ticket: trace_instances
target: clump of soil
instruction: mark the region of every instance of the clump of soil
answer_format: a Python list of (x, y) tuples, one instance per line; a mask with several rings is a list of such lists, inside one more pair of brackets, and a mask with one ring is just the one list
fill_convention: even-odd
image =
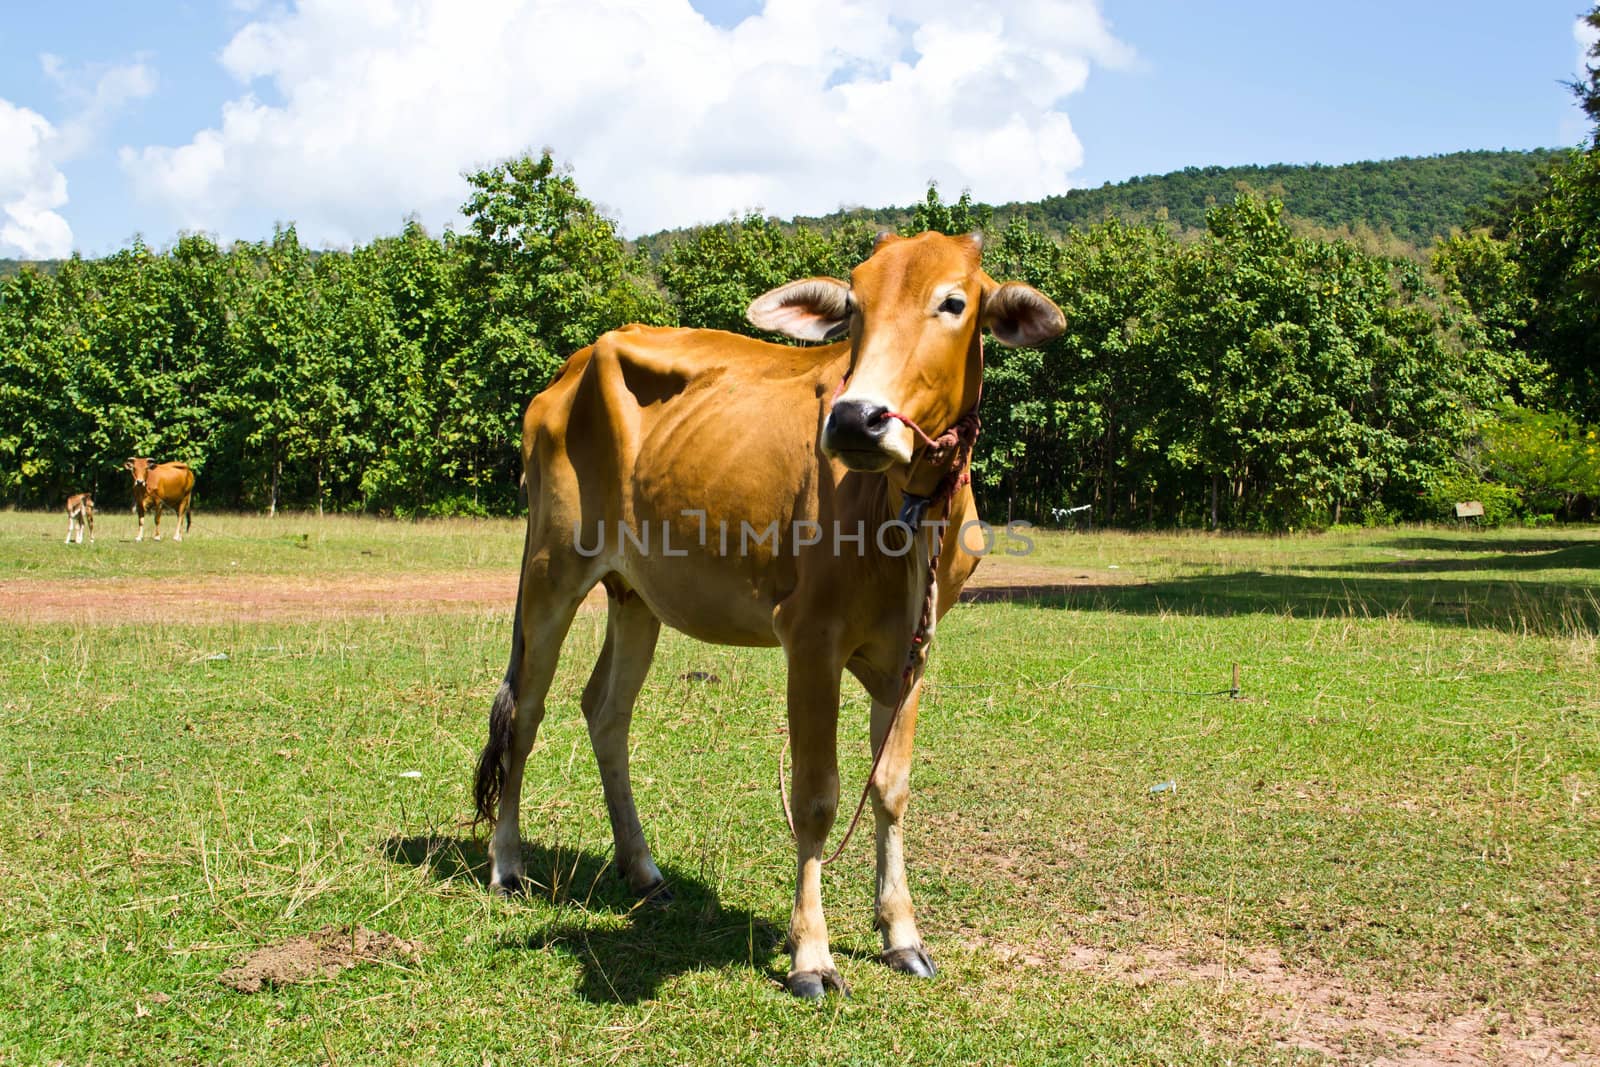
[(359, 925), (327, 926), (307, 936), (296, 937), (257, 950), (239, 965), (218, 976), (223, 985), (244, 993), (257, 993), (265, 986), (285, 986), (333, 976), (343, 970), (365, 962), (402, 960), (414, 961), (420, 956), (421, 945), (380, 931), (373, 931)]

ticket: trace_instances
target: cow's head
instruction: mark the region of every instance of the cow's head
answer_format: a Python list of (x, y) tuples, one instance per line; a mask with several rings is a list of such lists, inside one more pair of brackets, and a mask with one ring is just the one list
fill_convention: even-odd
[(135, 488), (142, 490), (146, 485), (146, 481), (150, 470), (157, 466), (156, 462), (148, 458), (130, 458), (125, 461), (124, 466), (132, 475)]
[(849, 336), (852, 344), (851, 370), (843, 391), (834, 401), (822, 431), (822, 449), (854, 470), (879, 471), (910, 462), (919, 440), (896, 412), (937, 436), (977, 404), (982, 378), (981, 331), (985, 326), (1005, 345), (1033, 345), (1054, 337), (1066, 327), (1060, 308), (1035, 289), (1020, 283), (997, 283), (982, 270), (979, 235), (952, 237), (930, 232), (907, 239), (882, 234), (871, 256), (852, 272), (849, 284), (832, 278), (809, 278), (780, 287), (755, 300), (747, 314), (754, 325), (802, 340), (833, 340)]

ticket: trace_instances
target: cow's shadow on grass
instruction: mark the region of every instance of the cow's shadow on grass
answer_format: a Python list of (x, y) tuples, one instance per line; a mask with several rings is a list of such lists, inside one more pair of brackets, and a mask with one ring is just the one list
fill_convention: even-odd
[[(1400, 617), (1442, 625), (1525, 633), (1600, 633), (1600, 586), (1570, 579), (1562, 571), (1600, 571), (1600, 540), (1532, 541), (1508, 539), (1408, 538), (1392, 544), (1403, 549), (1476, 553), (1464, 556), (1389, 560), (1306, 567), (1299, 574), (1252, 570), (1175, 576), (1144, 582), (995, 585), (964, 590), (962, 603), (1011, 603), (1047, 608), (1128, 613), (1221, 616), (1264, 613), (1301, 617)], [(1501, 575), (1468, 576), (1477, 571), (1500, 571)]]
[[(785, 970), (783, 931), (765, 918), (743, 909), (726, 906), (710, 885), (667, 864), (662, 869), (671, 900), (640, 901), (617, 875), (607, 853), (560, 848), (524, 841), (523, 853), (528, 885), (524, 898), (532, 930), (502, 933), (496, 947), (501, 951), (559, 951), (575, 957), (582, 969), (576, 993), (587, 1001), (630, 1004), (652, 999), (665, 981), (690, 971), (747, 968), (781, 983)], [(437, 835), (390, 838), (382, 848), (389, 860), (427, 869), (439, 881), (467, 879), (489, 893), (486, 841), (470, 837)]]

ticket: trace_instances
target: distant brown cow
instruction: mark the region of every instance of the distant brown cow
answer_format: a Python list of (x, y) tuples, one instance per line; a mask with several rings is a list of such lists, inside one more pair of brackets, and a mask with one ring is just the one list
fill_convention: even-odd
[(175, 533), (174, 540), (180, 542), (191, 519), (189, 512), (192, 491), (195, 483), (194, 474), (187, 464), (180, 462), (157, 463), (147, 458), (130, 458), (124, 464), (133, 476), (135, 509), (138, 516), (138, 531), (135, 541), (143, 541), (145, 511), (154, 510), (155, 540), (161, 539), (159, 524), (163, 507), (172, 507), (177, 511), (178, 521), (182, 524)]
[(69, 517), (69, 526), (65, 543), (72, 543), (76, 532), (76, 543), (83, 543), (84, 532), (87, 527), (90, 542), (93, 543), (94, 500), (90, 493), (79, 493), (69, 497), (66, 502), (66, 510)]

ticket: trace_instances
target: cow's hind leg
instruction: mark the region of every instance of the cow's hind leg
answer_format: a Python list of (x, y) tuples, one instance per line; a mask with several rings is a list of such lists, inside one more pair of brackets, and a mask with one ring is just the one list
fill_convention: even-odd
[(513, 631), (513, 648), (509, 666), (491, 708), (488, 739), (479, 762), (475, 791), (479, 818), (492, 819), (494, 828), (490, 844), (490, 886), (509, 895), (523, 889), (524, 873), (519, 822), (520, 794), (525, 763), (545, 713), (545, 698), (557, 664), (561, 644), (584, 595), (592, 583), (561, 581), (551, 567), (537, 563), (524, 570)]
[[(875, 924), (883, 938), (882, 961), (895, 970), (923, 977), (932, 977), (937, 972), (917, 929), (905, 868), (902, 821), (910, 797), (909, 780), (913, 741), (921, 687), (919, 682), (908, 696), (883, 753), (881, 763), (870, 787), (875, 818), (877, 874), (875, 901)], [(873, 700), (870, 726), (874, 750), (884, 742), (894, 705)]]
[(659, 620), (636, 594), (613, 574), (605, 580), (608, 597), (608, 623), (604, 648), (582, 695), (582, 705), (600, 773), (614, 838), (616, 866), (635, 894), (663, 899), (662, 876), (651, 855), (634, 802), (630, 781), (628, 740), (634, 704), (650, 667), (660, 627)]

